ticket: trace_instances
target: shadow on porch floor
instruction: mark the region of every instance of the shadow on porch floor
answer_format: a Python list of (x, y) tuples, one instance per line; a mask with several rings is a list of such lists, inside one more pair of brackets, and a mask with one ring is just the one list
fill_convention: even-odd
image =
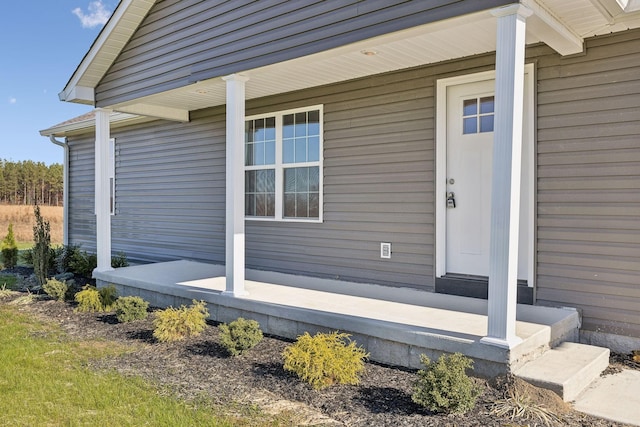
[(487, 332), (487, 301), (470, 298), (439, 294), (407, 288), (396, 288), (252, 270), (246, 270), (245, 287), (248, 295), (237, 297), (223, 294), (225, 287), (224, 266), (186, 261), (174, 261), (128, 267), (95, 274), (99, 286), (115, 284), (120, 295), (139, 295), (155, 306), (162, 307), (189, 304), (192, 299), (205, 300), (208, 304), (211, 320), (229, 322), (240, 316), (257, 320), (265, 333), (292, 339), (305, 332), (340, 330), (350, 333), (357, 342), (365, 347), (374, 361), (413, 368), (420, 368), (420, 353), (434, 359), (444, 352), (460, 352), (474, 359), (476, 374), (493, 376), (515, 369), (548, 349), (564, 341), (576, 341), (578, 336), (579, 316), (575, 310), (535, 306), (518, 305), (516, 332), (523, 342), (511, 350), (488, 345), (479, 341)]

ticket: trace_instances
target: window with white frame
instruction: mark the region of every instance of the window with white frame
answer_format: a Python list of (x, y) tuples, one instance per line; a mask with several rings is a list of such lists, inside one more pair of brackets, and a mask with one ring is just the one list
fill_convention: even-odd
[(322, 105), (249, 117), (245, 121), (245, 217), (253, 219), (257, 219), (322, 221), (322, 154), (323, 150), (322, 131)]

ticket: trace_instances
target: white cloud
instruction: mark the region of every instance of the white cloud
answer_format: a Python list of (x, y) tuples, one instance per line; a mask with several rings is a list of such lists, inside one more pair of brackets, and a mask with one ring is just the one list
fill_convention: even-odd
[(79, 18), (83, 28), (93, 28), (104, 25), (108, 20), (111, 14), (111, 11), (107, 10), (101, 0), (96, 0), (89, 3), (86, 13), (79, 7), (71, 11)]
[(8, 100), (9, 104), (15, 104), (17, 103), (17, 99), (14, 97), (10, 97)]

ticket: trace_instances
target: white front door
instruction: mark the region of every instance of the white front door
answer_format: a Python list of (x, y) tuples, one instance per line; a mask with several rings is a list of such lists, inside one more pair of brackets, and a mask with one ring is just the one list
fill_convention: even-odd
[[(494, 78), (486, 78), (482, 80), (451, 85), (446, 88), (446, 176), (444, 187), (444, 207), (446, 228), (445, 235), (446, 243), (445, 274), (487, 277), (489, 272), (492, 159), (494, 108)], [(532, 257), (530, 248), (532, 217), (530, 197), (531, 191), (531, 161), (529, 129), (525, 129), (525, 137), (523, 141), (523, 156), (520, 221), (518, 278), (524, 280), (531, 279)], [(530, 126), (529, 120), (525, 120), (525, 127)], [(524, 105), (528, 105), (526, 95)]]

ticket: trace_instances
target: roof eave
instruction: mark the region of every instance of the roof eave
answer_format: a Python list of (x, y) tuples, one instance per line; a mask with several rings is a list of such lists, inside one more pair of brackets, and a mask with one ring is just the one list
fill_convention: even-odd
[[(50, 136), (59, 137), (66, 137), (75, 134), (85, 133), (95, 127), (95, 118), (92, 114), (88, 114), (87, 117), (81, 120), (65, 122), (39, 131), (41, 136), (50, 137)], [(123, 126), (152, 120), (151, 118), (127, 113), (113, 112), (110, 116), (110, 122), (111, 128), (117, 128)]]
[[(76, 69), (64, 88), (59, 94), (60, 100), (68, 102), (95, 105), (94, 90), (147, 14), (156, 0), (121, 0), (116, 9)], [(100, 57), (100, 61), (95, 60)]]

